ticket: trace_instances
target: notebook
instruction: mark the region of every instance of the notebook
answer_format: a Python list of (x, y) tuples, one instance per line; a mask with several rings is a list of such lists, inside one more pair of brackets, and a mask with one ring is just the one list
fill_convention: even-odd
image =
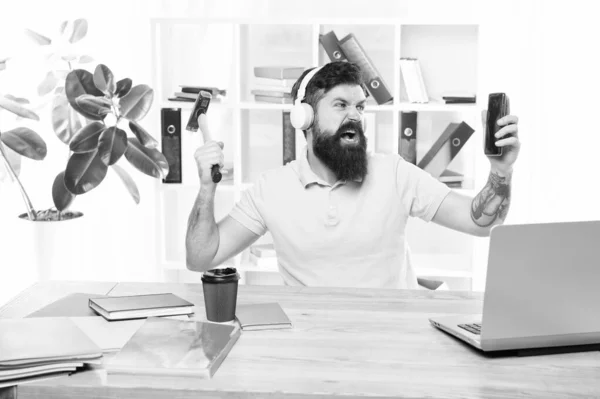
[(127, 296), (120, 296), (89, 299), (89, 307), (108, 320), (120, 320), (142, 318), (157, 316), (187, 315), (194, 312), (194, 305), (187, 301), (171, 293), (162, 293), (160, 294), (151, 294)]
[(98, 314), (91, 309), (88, 304), (90, 298), (102, 298), (107, 296), (101, 295), (85, 293), (73, 293), (55, 301), (33, 312), (25, 317), (81, 317), (98, 316)]
[(64, 317), (53, 318), (0, 319), (0, 370), (4, 370), (30, 366), (34, 366), (62, 361), (69, 363), (77, 362), (82, 363), (88, 360), (100, 358), (102, 354), (101, 349), (82, 331), (69, 319)]
[(236, 317), (243, 331), (274, 329), (281, 329), (292, 328), (292, 323), (286, 314), (278, 303), (264, 303), (260, 304), (237, 305), (236, 309)]
[(227, 325), (216, 323), (193, 321), (181, 321), (150, 316), (112, 360), (106, 366), (108, 374), (121, 374), (189, 376), (199, 378), (211, 378), (219, 367), (239, 337), (241, 329), (236, 325)]

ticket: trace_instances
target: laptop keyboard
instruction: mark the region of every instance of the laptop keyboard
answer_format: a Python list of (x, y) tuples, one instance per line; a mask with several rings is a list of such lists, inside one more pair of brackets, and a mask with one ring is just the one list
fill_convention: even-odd
[(481, 323), (472, 323), (468, 324), (458, 324), (458, 327), (462, 328), (474, 334), (479, 335), (481, 334)]

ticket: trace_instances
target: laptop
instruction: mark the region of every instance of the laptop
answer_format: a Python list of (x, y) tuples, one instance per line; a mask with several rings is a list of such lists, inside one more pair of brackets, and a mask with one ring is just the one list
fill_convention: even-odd
[(432, 325), (454, 336), (483, 351), (515, 350), (600, 344), (600, 221), (568, 222), (496, 226), (491, 229), (487, 273), (482, 314), (433, 317), (429, 319)]

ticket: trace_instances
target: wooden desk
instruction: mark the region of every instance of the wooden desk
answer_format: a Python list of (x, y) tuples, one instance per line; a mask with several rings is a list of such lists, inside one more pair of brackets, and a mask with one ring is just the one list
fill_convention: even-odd
[[(357, 289), (239, 286), (238, 304), (278, 301), (294, 323), (294, 329), (244, 332), (212, 380), (173, 378), (107, 376), (103, 369), (79, 372), (70, 376), (28, 384), (0, 392), (0, 398), (16, 397), (20, 398), (196, 398), (200, 397), (311, 398), (332, 396), (393, 398), (527, 398), (532, 397), (555, 398), (600, 397), (600, 352), (588, 352), (530, 357), (488, 357), (429, 325), (428, 316), (454, 313), (479, 313), (483, 307), (481, 293)], [(116, 283), (80, 283), (52, 282), (32, 286), (0, 310), (0, 317), (22, 317), (42, 306), (72, 292), (84, 292), (118, 295), (160, 292), (172, 292), (196, 304), (197, 318), (201, 320), (205, 317), (202, 288), (200, 284)]]

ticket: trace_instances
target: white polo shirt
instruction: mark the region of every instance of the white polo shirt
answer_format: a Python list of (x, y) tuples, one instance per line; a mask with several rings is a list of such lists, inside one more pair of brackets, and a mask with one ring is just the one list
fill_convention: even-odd
[(259, 236), (271, 231), (277, 256), (279, 269), (285, 283), (289, 285), (353, 287), (417, 288), (416, 277), (412, 267), (405, 237), (405, 229), (408, 217), (413, 216), (428, 221), (432, 219), (441, 203), (451, 189), (421, 169), (407, 162), (399, 154), (370, 154), (368, 160), (368, 173), (363, 181), (338, 181), (333, 186), (318, 177), (310, 168), (305, 147), (304, 156), (281, 167), (263, 173), (252, 187), (244, 192), (229, 215)]

